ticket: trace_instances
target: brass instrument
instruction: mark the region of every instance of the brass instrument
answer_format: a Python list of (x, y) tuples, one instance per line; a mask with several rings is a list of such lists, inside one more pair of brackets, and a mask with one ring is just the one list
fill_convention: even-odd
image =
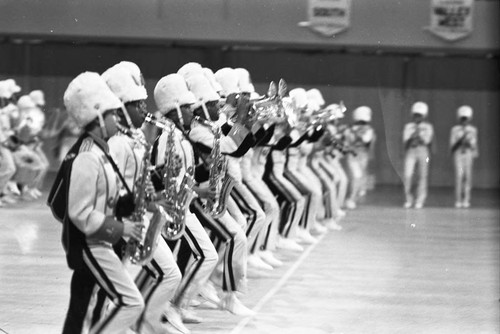
[(212, 217), (217, 218), (221, 217), (225, 212), (227, 208), (226, 207), (227, 199), (234, 185), (234, 179), (228, 175), (227, 166), (227, 162), (222, 154), (220, 150), (220, 146), (221, 128), (216, 126), (211, 129), (214, 133), (214, 143), (209, 159), (210, 163), (209, 180), (209, 187), (216, 190), (215, 198), (207, 200), (206, 209), (207, 211)]
[(164, 185), (164, 195), (169, 213), (173, 219), (165, 227), (162, 232), (163, 237), (168, 240), (177, 240), (183, 235), (185, 228), (185, 217), (191, 201), (194, 196), (193, 190), (194, 180), (194, 171), (192, 167), (189, 167), (183, 177), (178, 190), (177, 189), (177, 179), (181, 167), (181, 163), (178, 155), (175, 151), (175, 143), (174, 139), (175, 133), (175, 126), (173, 123), (169, 126), (164, 123), (164, 127), (168, 126), (169, 133), (167, 138), (163, 179)]
[[(151, 260), (158, 244), (158, 237), (167, 222), (167, 215), (163, 208), (154, 204), (153, 214), (146, 232), (144, 240), (140, 242), (134, 239), (129, 239), (124, 249), (123, 259), (129, 259), (131, 263), (142, 266)], [(118, 124), (118, 129), (125, 134), (133, 138), (136, 144), (144, 146), (145, 150), (142, 160), (142, 168), (135, 184), (134, 201), (135, 207), (131, 217), (131, 221), (144, 222), (144, 217), (151, 201), (150, 195), (146, 192), (146, 186), (150, 182), (150, 171), (153, 169), (150, 164), (151, 151), (152, 147), (138, 131), (133, 131)]]
[(224, 155), (220, 152), (220, 138), (222, 134), (220, 126), (218, 126), (209, 121), (196, 117), (195, 120), (210, 128), (214, 136), (213, 146), (210, 154), (207, 160), (203, 158), (205, 165), (209, 166), (209, 189), (215, 189), (215, 194), (214, 198), (209, 198), (204, 208), (206, 212), (215, 218), (219, 218), (225, 213), (227, 200), (230, 193), (235, 183), (234, 179), (228, 174), (227, 167), (227, 162)]

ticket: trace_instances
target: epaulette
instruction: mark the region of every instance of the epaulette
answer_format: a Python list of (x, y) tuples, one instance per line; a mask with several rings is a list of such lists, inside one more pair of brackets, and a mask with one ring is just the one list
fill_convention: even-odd
[(85, 138), (82, 143), (79, 150), (79, 153), (83, 152), (90, 151), (94, 144), (94, 141), (91, 139), (93, 138), (87, 137), (89, 138)]

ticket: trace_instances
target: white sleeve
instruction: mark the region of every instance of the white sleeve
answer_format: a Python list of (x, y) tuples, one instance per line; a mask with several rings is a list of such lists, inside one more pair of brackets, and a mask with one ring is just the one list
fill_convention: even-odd
[(104, 212), (96, 210), (96, 203), (98, 203), (97, 192), (97, 186), (99, 171), (101, 167), (97, 157), (89, 152), (81, 152), (75, 159), (72, 165), (70, 180), (68, 199), (68, 214), (74, 225), (86, 235), (91, 235), (99, 229), (103, 223), (106, 217)]

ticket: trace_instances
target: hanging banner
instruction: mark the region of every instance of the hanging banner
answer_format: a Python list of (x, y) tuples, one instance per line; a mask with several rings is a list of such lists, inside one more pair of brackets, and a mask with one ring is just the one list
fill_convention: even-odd
[(309, 21), (299, 22), (299, 27), (306, 27), (324, 36), (332, 37), (348, 28), (350, 24), (351, 0), (308, 0), (308, 17)]
[(431, 18), (430, 27), (427, 28), (430, 32), (448, 41), (454, 41), (466, 37), (472, 33), (473, 15), (474, 0), (431, 0)]

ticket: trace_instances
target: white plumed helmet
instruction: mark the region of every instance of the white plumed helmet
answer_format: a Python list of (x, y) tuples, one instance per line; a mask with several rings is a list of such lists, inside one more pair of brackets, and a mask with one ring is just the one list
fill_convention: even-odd
[(21, 112), (22, 111), (23, 111), (36, 108), (37, 106), (30, 96), (28, 95), (22, 95), (17, 102), (17, 106)]
[(194, 74), (196, 74), (202, 72), (203, 68), (199, 63), (193, 62), (189, 62), (182, 66), (182, 67), (176, 72), (186, 79), (190, 76)]
[(124, 103), (148, 99), (147, 98), (147, 92), (145, 88), (141, 83), (136, 81), (130, 70), (122, 65), (116, 65), (106, 70), (101, 76), (114, 94)]
[(323, 107), (325, 103), (325, 101), (323, 97), (321, 92), (317, 89), (316, 88), (312, 88), (306, 92), (308, 100), (319, 106), (319, 108)]
[(116, 66), (120, 66), (128, 70), (132, 75), (134, 79), (137, 83), (137, 85), (141, 86), (145, 86), (145, 83), (144, 78), (140, 69), (138, 65), (132, 62), (128, 61), (121, 61), (120, 63), (116, 64)]
[(245, 93), (250, 93), (250, 94), (255, 92), (255, 88), (251, 81), (250, 74), (247, 69), (241, 68), (236, 68), (233, 70), (237, 73), (238, 79), (238, 85), (240, 92)]
[(70, 82), (64, 94), (64, 104), (68, 112), (73, 118), (79, 127), (84, 127), (94, 120), (98, 116), (109, 110), (117, 109), (123, 107), (123, 105), (116, 95), (111, 91), (105, 82), (98, 73), (92, 72), (84, 72), (79, 75)]
[(0, 98), (2, 98), (9, 99), (12, 95), (9, 85), (6, 80), (2, 80), (4, 81), (0, 81)]
[(371, 122), (372, 115), (372, 111), (370, 107), (364, 106), (360, 106), (353, 111), (353, 120), (356, 121), (360, 121)]
[(457, 109), (457, 116), (458, 118), (465, 117), (471, 119), (473, 115), (473, 110), (470, 106), (466, 105), (463, 105)]
[(203, 68), (202, 71), (205, 76), (209, 81), (213, 89), (218, 93), (219, 93), (222, 91), (222, 87), (216, 80), (214, 72), (209, 68)]
[(419, 101), (420, 102), (416, 102), (412, 105), (411, 112), (414, 114), (419, 114), (423, 116), (424, 117), (426, 117), (428, 113), (428, 106), (425, 102), (421, 102)]
[(186, 78), (186, 82), (189, 89), (194, 95), (198, 101), (203, 103), (211, 101), (218, 101), (220, 98), (219, 94), (215, 91), (209, 81), (204, 74), (200, 72), (200, 73), (191, 75)]
[(18, 93), (21, 91), (21, 87), (18, 85), (14, 79), (9, 79), (5, 80), (8, 86), (11, 93), (11, 94)]
[(344, 112), (339, 104), (335, 104), (335, 103), (327, 106), (325, 109), (331, 113), (334, 118), (339, 119), (344, 117)]
[(222, 87), (221, 95), (225, 97), (231, 94), (236, 93), (240, 93), (239, 84), (239, 80), (237, 72), (234, 69), (227, 67), (220, 69), (215, 73), (215, 77), (217, 81)]
[(158, 82), (154, 90), (154, 96), (155, 102), (161, 114), (164, 114), (181, 106), (187, 104), (195, 104), (197, 101), (194, 95), (188, 88), (185, 79), (180, 74), (174, 73), (163, 77)]
[(45, 97), (43, 91), (39, 90), (33, 90), (33, 91), (29, 93), (29, 95), (35, 104), (39, 106), (45, 106), (46, 102), (45, 101)]
[(295, 105), (298, 109), (302, 109), (306, 108), (308, 104), (308, 100), (306, 90), (303, 88), (298, 87), (300, 88), (295, 88), (289, 91), (289, 95), (293, 100), (295, 104)]

